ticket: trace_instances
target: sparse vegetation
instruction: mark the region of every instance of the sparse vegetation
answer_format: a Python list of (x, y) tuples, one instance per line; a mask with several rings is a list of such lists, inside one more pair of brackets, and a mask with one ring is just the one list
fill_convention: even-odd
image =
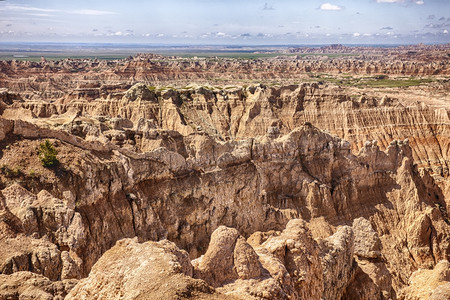
[(31, 178), (35, 178), (39, 177), (39, 173), (34, 169), (30, 169), (28, 173)]
[(429, 83), (435, 81), (435, 79), (430, 78), (402, 77), (390, 78), (386, 75), (382, 74), (368, 77), (359, 77), (347, 76), (337, 77), (331, 74), (317, 73), (318, 74), (310, 73), (308, 75), (311, 79), (307, 81), (317, 81), (320, 83), (330, 83), (339, 85), (344, 86), (350, 86), (363, 88), (367, 87), (380, 88), (394, 88), (403, 87), (418, 86)]
[(22, 173), (21, 168), (19, 167), (10, 168), (10, 167), (6, 165), (2, 165), (0, 168), (0, 172), (7, 177), (17, 177), (21, 175)]
[(423, 84), (432, 82), (434, 80), (428, 79), (418, 79), (414, 78), (402, 79), (390, 79), (386, 77), (386, 78), (363, 80), (358, 86), (379, 87), (401, 87), (418, 86)]
[(41, 162), (44, 167), (48, 168), (56, 166), (59, 162), (56, 156), (58, 152), (54, 146), (50, 141), (46, 139), (44, 142), (39, 145), (39, 158)]

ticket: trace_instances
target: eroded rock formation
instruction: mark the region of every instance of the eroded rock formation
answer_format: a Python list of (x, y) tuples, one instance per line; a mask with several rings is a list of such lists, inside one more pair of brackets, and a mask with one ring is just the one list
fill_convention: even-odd
[[(431, 106), (374, 92), (351, 94), (354, 89), (321, 83), (213, 87), (209, 86), (165, 87), (148, 85), (150, 73), (169, 78), (197, 78), (226, 69), (240, 79), (244, 71), (273, 66), (274, 78), (286, 70), (294, 75), (305, 71), (286, 58), (275, 61), (183, 61), (143, 55), (118, 62), (74, 61), (32, 63), (2, 62), (2, 86), (9, 89), (0, 91), (0, 188), (0, 280), (0, 298), (17, 299), (30, 296), (34, 288), (38, 297), (60, 299), (68, 294), (70, 299), (110, 298), (118, 293), (128, 299), (150, 298), (249, 299), (416, 299), (448, 296), (448, 263), (450, 252), (449, 200), (450, 114), (443, 98)], [(40, 144), (47, 138), (58, 151), (58, 165), (52, 168), (43, 167), (38, 155)], [(447, 60), (437, 67), (420, 53), (415, 63), (426, 73), (429, 68), (447, 75)], [(431, 289), (423, 289), (428, 280), (433, 283)], [(250, 75), (259, 79), (264, 73), (255, 72)], [(52, 73), (52, 80), (41, 80)], [(387, 72), (401, 72), (389, 67)], [(67, 76), (75, 70), (78, 76)]]
[[(291, 220), (283, 231), (270, 233), (262, 243), (250, 245), (239, 233), (236, 229), (221, 226), (213, 232), (210, 244), (205, 254), (191, 263), (188, 258), (187, 253), (180, 250), (172, 243), (166, 240), (141, 244), (129, 239), (120, 241), (112, 248), (106, 252), (94, 266), (88, 278), (81, 280), (69, 294), (68, 299), (76, 299), (93, 297), (107, 299), (116, 295), (119, 290), (122, 296), (129, 298), (149, 297), (153, 299), (193, 297), (203, 294), (202, 299), (317, 299), (324, 297), (328, 299), (335, 299), (341, 296), (351, 278), (354, 268), (353, 261), (353, 234), (350, 227), (340, 227), (334, 235), (321, 241), (319, 245), (312, 237), (306, 223), (301, 220)], [(148, 279), (144, 285), (141, 279), (144, 275)], [(326, 273), (323, 269), (332, 270), (333, 274)], [(336, 281), (336, 275), (342, 276), (342, 280)]]
[[(273, 137), (287, 133), (306, 122), (348, 140), (354, 154), (371, 145), (366, 141), (374, 141), (375, 145), (385, 150), (395, 139), (408, 140), (412, 148), (413, 159), (420, 171), (433, 177), (429, 184), (437, 183), (442, 189), (434, 195), (440, 204), (448, 210), (450, 203), (445, 203), (444, 198), (449, 199), (450, 121), (448, 108), (436, 108), (420, 104), (411, 106), (406, 106), (395, 99), (389, 97), (361, 96), (356, 99), (347, 94), (346, 90), (313, 84), (292, 85), (280, 87), (270, 87), (262, 85), (243, 88), (212, 90), (200, 87), (180, 90), (172, 89), (155, 91), (143, 84), (137, 84), (117, 98), (100, 98), (93, 101), (84, 98), (64, 103), (17, 102), (4, 111), (5, 118), (24, 120), (25, 116), (31, 122), (69, 132), (91, 141), (112, 141), (117, 145), (139, 152), (151, 150), (159, 144), (172, 150), (181, 148), (174, 142), (169, 146), (169, 140), (179, 140), (178, 134), (187, 135), (200, 132), (221, 140), (238, 139), (267, 135)], [(175, 131), (162, 134), (158, 133), (158, 129)]]
[[(334, 260), (342, 258), (349, 267), (353, 252), (361, 259), (374, 258), (370, 263), (376, 266), (378, 262), (390, 285), (374, 282), (376, 289), (384, 288), (388, 294), (404, 286), (417, 267), (431, 267), (440, 259), (447, 259), (449, 246), (447, 217), (438, 207), (434, 193), (438, 186), (427, 186), (412, 162), (412, 152), (407, 142), (392, 144), (384, 153), (375, 146), (367, 147), (357, 156), (352, 154), (348, 143), (324, 133), (308, 124), (278, 138), (269, 136), (241, 141), (219, 142), (206, 135), (179, 136), (177, 152), (161, 147), (142, 153), (133, 152), (110, 143), (80, 152), (85, 142), (71, 135), (36, 127), (30, 132), (23, 121), (14, 121), (11, 130), (18, 137), (4, 151), (2, 163), (17, 163), (25, 167), (17, 174), (3, 173), (4, 180), (15, 176), (26, 179), (32, 192), (51, 185), (50, 193), (45, 190), (35, 194), (16, 184), (4, 188), (4, 240), (2, 253), (17, 253), (4, 260), (2, 272), (7, 274), (28, 270), (56, 279), (85, 277), (102, 254), (121, 238), (137, 236), (141, 241), (167, 238), (188, 251), (192, 259), (203, 253), (214, 230), (221, 224), (238, 229), (220, 244), (228, 245), (232, 254), (236, 246), (245, 252), (248, 247), (238, 235), (248, 236), (257, 231), (282, 230), (291, 218), (305, 219), (311, 224), (313, 235), (324, 237), (322, 223), (326, 223), (332, 233), (335, 227), (364, 216), (377, 231), (360, 232), (368, 226), (355, 224), (357, 251), (353, 251), (353, 237), (336, 236), (320, 242), (321, 247), (302, 249), (305, 254), (319, 256), (319, 250), (328, 259), (303, 274), (308, 280), (322, 284), (315, 276), (326, 276), (323, 285), (330, 284), (335, 276), (349, 278), (354, 275), (349, 271), (337, 274), (336, 268), (326, 268), (329, 272), (320, 272), (324, 264), (343, 264)], [(32, 181), (30, 168), (38, 166), (37, 155), (18, 162), (18, 151), (37, 148), (39, 140), (18, 139), (28, 134), (43, 138), (58, 138), (60, 165), (54, 172), (38, 167), (39, 178)], [(227, 277), (214, 280), (215, 276), (210, 274), (216, 264), (226, 267), (217, 257), (227, 257), (227, 248), (218, 246), (216, 255), (207, 251), (194, 273), (215, 288), (221, 282), (259, 275), (260, 271), (249, 268), (229, 265), (236, 273), (220, 272)], [(293, 283), (279, 289), (285, 292), (290, 289), (295, 297), (301, 297), (304, 286)], [(326, 290), (335, 295), (345, 293), (345, 282), (335, 282)], [(235, 261), (255, 259), (255, 255), (250, 248), (244, 258), (236, 257)], [(370, 235), (369, 245), (361, 244), (361, 236)], [(322, 294), (319, 286), (313, 297)]]

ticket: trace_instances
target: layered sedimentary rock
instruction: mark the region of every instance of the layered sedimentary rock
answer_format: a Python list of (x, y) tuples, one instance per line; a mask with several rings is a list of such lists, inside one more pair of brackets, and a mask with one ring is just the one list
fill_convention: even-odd
[[(71, 60), (56, 62), (1, 62), (0, 99), (0, 281), (0, 298), (15, 299), (34, 296), (50, 299), (110, 298), (118, 293), (125, 298), (277, 299), (417, 299), (432, 297), (445, 299), (448, 294), (448, 265), (450, 244), (449, 207), (450, 114), (447, 105), (448, 80), (442, 78), (425, 87), (423, 93), (431, 92), (428, 105), (414, 101), (421, 88), (360, 91), (355, 87), (343, 87), (322, 82), (278, 85), (264, 84), (214, 87), (210, 84), (171, 87), (156, 84), (193, 78), (206, 80), (212, 74), (232, 78), (305, 78), (305, 72), (350, 72), (354, 74), (448, 74), (448, 60), (441, 58), (447, 46), (430, 49), (418, 45), (375, 61), (344, 57), (336, 59), (289, 57), (265, 60), (187, 60), (146, 55), (115, 62)], [(39, 148), (45, 138), (57, 149), (58, 165), (45, 168), (39, 158)], [(339, 46), (322, 51), (342, 51)], [(375, 51), (363, 55), (381, 55)]]
[[(211, 90), (203, 87), (182, 89), (168, 89), (154, 90), (143, 84), (137, 84), (125, 92), (123, 96), (100, 98), (93, 101), (82, 98), (65, 103), (15, 102), (3, 112), (6, 119), (23, 119), (27, 114), (29, 120), (44, 125), (50, 125), (87, 139), (104, 141), (109, 140), (137, 151), (145, 152), (156, 145), (148, 140), (159, 134), (156, 129), (172, 130), (184, 135), (200, 132), (221, 140), (235, 139), (262, 136), (268, 133), (274, 136), (288, 133), (293, 129), (307, 122), (351, 142), (352, 150), (356, 153), (365, 147), (366, 141), (374, 141), (382, 149), (386, 149), (394, 139), (408, 139), (413, 151), (413, 158), (422, 172), (429, 173), (440, 186), (442, 190), (435, 195), (441, 202), (450, 196), (449, 170), (450, 150), (450, 111), (444, 107), (437, 108), (421, 104), (406, 105), (393, 98), (385, 96), (360, 96), (356, 98), (348, 95), (348, 90), (313, 83), (278, 87), (269, 87), (264, 85), (252, 86), (247, 88), (215, 89)], [(165, 140), (162, 136), (156, 140)]]
[[(203, 134), (177, 135), (162, 131), (147, 138), (159, 140), (158, 135), (172, 136), (169, 149), (156, 142), (154, 150), (138, 153), (111, 143), (90, 142), (64, 132), (38, 127), (25, 122), (4, 120), (5, 136), (9, 137), (0, 162), (3, 166), (2, 181), (8, 187), (4, 188), (2, 253), (17, 253), (3, 258), (2, 274), (28, 270), (54, 279), (86, 277), (95, 263), (118, 239), (137, 236), (140, 241), (168, 239), (189, 252), (191, 259), (206, 253), (198, 263), (198, 276), (217, 289), (220, 280), (210, 282), (208, 258), (217, 256), (206, 251), (211, 235), (219, 225), (236, 228), (245, 238), (257, 231), (282, 230), (291, 219), (300, 218), (309, 222), (313, 237), (324, 238), (335, 231), (335, 226), (347, 224), (361, 230), (352, 220), (361, 216), (368, 220), (376, 232), (370, 233), (375, 244), (366, 249), (366, 245), (355, 246), (358, 260), (374, 257), (370, 262), (376, 269), (361, 266), (357, 271), (363, 277), (378, 276), (376, 272), (384, 272), (387, 281), (373, 281), (374, 292), (392, 294), (406, 285), (412, 272), (420, 267), (428, 268), (449, 255), (448, 218), (435, 194), (439, 189), (420, 174), (413, 162), (412, 151), (407, 141), (393, 143), (383, 152), (374, 144), (366, 145), (358, 156), (351, 153), (349, 143), (325, 133), (308, 124), (276, 138), (273, 133), (257, 138), (221, 142)], [(300, 250), (306, 254), (328, 257), (303, 274), (300, 281), (323, 282), (331, 296), (357, 292), (346, 290), (346, 282), (334, 279), (352, 277), (354, 271), (340, 272), (330, 265), (343, 263), (334, 261), (341, 257), (349, 267), (353, 251), (353, 237), (338, 236), (319, 242), (320, 247)], [(40, 142), (34, 138), (52, 138), (59, 151), (60, 165), (53, 171), (40, 167), (36, 151)], [(294, 297), (306, 297), (304, 283), (293, 283), (279, 289), (285, 293), (291, 289)], [(257, 256), (238, 239), (226, 245), (249, 251), (244, 260)], [(251, 267), (235, 268), (244, 278), (260, 273)], [(260, 237), (260, 245), (268, 245), (282, 236), (275, 238)], [(225, 281), (234, 279), (233, 274), (224, 272)], [(318, 287), (313, 297), (327, 294)], [(255, 241), (255, 253), (265, 256)], [(25, 187), (7, 184), (19, 180)]]
[[(353, 259), (353, 235), (350, 227), (342, 227), (332, 236), (318, 243), (313, 239), (306, 223), (301, 220), (291, 220), (283, 231), (268, 233), (267, 239), (260, 244), (255, 243), (251, 245), (242, 237), (236, 229), (221, 226), (213, 232), (209, 246), (204, 256), (190, 262), (186, 252), (178, 249), (174, 244), (166, 240), (141, 244), (129, 239), (119, 241), (115, 246), (106, 252), (94, 266), (88, 278), (81, 280), (71, 291), (67, 299), (88, 299), (92, 297), (99, 299), (108, 299), (119, 294), (128, 299), (150, 298), (155, 299), (181, 299), (188, 298), (215, 299), (322, 299), (336, 299), (340, 297), (351, 279), (354, 270)], [(336, 275), (343, 276), (336, 286)], [(331, 270), (334, 274), (323, 272), (324, 269)]]
[(309, 47), (293, 48), (283, 51), (287, 53), (318, 54), (318, 53), (325, 54), (358, 54), (389, 57), (392, 58), (402, 58), (405, 60), (415, 60), (421, 61), (441, 60), (446, 59), (447, 53), (447, 49), (449, 48), (449, 44), (445, 44), (427, 45), (423, 44), (411, 45), (406, 45), (389, 48), (379, 47), (353, 46), (345, 46), (341, 44), (333, 44), (328, 46), (316, 47)]
[[(357, 48), (355, 56), (330, 57), (326, 56), (296, 57), (280, 57), (269, 59), (246, 60), (213, 58), (209, 59), (189, 59), (178, 57), (164, 57), (156, 55), (141, 55), (111, 62), (95, 60), (67, 59), (60, 61), (23, 62), (22, 61), (0, 61), (0, 88), (6, 88), (17, 93), (21, 93), (23, 98), (56, 99), (65, 95), (69, 88), (72, 95), (93, 98), (113, 94), (117, 91), (138, 82), (154, 83), (183, 81), (188, 82), (206, 82), (212, 79), (231, 81), (235, 80), (302, 79), (308, 74), (316, 73), (368, 75), (419, 76), (450, 75), (450, 67), (447, 54), (450, 45), (443, 45), (433, 50), (425, 48), (372, 49), (368, 52)], [(333, 51), (322, 51), (322, 53), (333, 53)]]

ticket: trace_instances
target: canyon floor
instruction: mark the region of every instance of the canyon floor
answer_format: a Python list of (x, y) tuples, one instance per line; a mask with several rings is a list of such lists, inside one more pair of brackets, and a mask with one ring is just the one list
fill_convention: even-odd
[(141, 54), (117, 60), (75, 59), (29, 61), (0, 60), (0, 299), (450, 299), (450, 45), (421, 45), (386, 48), (331, 46), (318, 48), (292, 48), (276, 54), (239, 57), (188, 57)]

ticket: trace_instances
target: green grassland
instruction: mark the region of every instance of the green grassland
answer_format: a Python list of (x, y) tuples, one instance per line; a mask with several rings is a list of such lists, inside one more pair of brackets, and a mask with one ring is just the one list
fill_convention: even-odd
[[(287, 53), (273, 52), (233, 52), (208, 52), (176, 53), (170, 54), (186, 58), (195, 58), (193, 57), (202, 58), (220, 58), (241, 59), (252, 60), (257, 59), (272, 58), (281, 56), (286, 58), (286, 56), (291, 57), (326, 56), (330, 58), (340, 57), (347, 56), (358, 56), (355, 54), (323, 54), (319, 53), (305, 54)], [(169, 54), (167, 53), (161, 53), (164, 54)]]
[(424, 85), (436, 81), (437, 79), (430, 78), (408, 77), (400, 77), (390, 78), (384, 75), (379, 75), (367, 77), (355, 77), (347, 75), (348, 76), (336, 77), (335, 75), (321, 74), (309, 74), (309, 81), (313, 81), (331, 83), (343, 86), (366, 88), (366, 87), (377, 88), (397, 88)]
[[(266, 51), (262, 52), (254, 51), (218, 51), (198, 50), (182, 51), (161, 50), (157, 51), (152, 51), (152, 53), (170, 56), (176, 56), (184, 58), (208, 58), (206, 59), (223, 58), (248, 60), (272, 58), (280, 56), (305, 57), (314, 57), (325, 56), (331, 58), (351, 56), (356, 56), (356, 54), (318, 54), (313, 53), (309, 54), (283, 53), (276, 51)], [(117, 60), (126, 58), (137, 54), (137, 52), (125, 52), (121, 51), (115, 52), (87, 52), (65, 51), (44, 51), (40, 52), (36, 51), (31, 52), (25, 51), (24, 52), (18, 51), (0, 51), (0, 60), (35, 61), (40, 61), (42, 56), (47, 60), (61, 60), (69, 58), (76, 59), (88, 59), (111, 60)]]
[(374, 79), (376, 80), (371, 79), (364, 81), (360, 84), (370, 87), (402, 87), (417, 86), (429, 83), (433, 81), (433, 79), (427, 78), (408, 78), (406, 79)]
[(89, 59), (110, 60), (116, 60), (125, 58), (129, 56), (125, 54), (122, 55), (118, 54), (101, 54), (91, 55), (69, 54), (55, 54), (33, 53), (28, 53), (23, 55), (21, 54), (19, 55), (11, 53), (0, 53), (0, 60), (4, 60), (8, 61), (12, 60), (23, 61), (32, 61), (37, 62), (41, 60), (41, 57), (43, 57), (47, 60), (52, 60), (57, 61), (69, 58), (76, 59)]

